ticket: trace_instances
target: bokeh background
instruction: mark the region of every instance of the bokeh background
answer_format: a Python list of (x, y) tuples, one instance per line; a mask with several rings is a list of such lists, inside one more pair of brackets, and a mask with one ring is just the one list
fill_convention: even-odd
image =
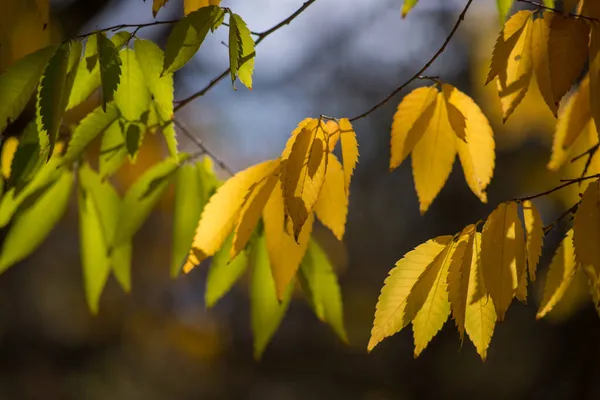
[[(214, 309), (207, 311), (204, 304), (205, 266), (173, 281), (169, 277), (173, 193), (165, 197), (135, 239), (132, 294), (124, 294), (112, 277), (103, 295), (98, 317), (91, 316), (85, 303), (79, 259), (76, 202), (39, 251), (0, 277), (0, 399), (343, 399), (490, 398), (591, 399), (600, 397), (600, 322), (583, 285), (576, 284), (560, 307), (547, 319), (535, 321), (543, 279), (529, 287), (529, 305), (513, 302), (505, 322), (497, 325), (486, 363), (482, 363), (468, 339), (462, 345), (451, 320), (418, 359), (414, 360), (410, 327), (383, 342), (369, 355), (366, 349), (376, 301), (387, 272), (404, 253), (433, 236), (453, 233), (485, 216), (502, 201), (555, 187), (559, 178), (578, 176), (582, 166), (571, 165), (559, 174), (546, 170), (555, 122), (534, 86), (511, 120), (503, 126), (495, 88), (483, 86), (493, 45), (500, 28), (494, 0), (477, 0), (452, 43), (428, 72), (474, 96), (493, 124), (497, 147), (497, 167), (489, 191), (489, 204), (481, 204), (467, 188), (458, 162), (444, 189), (425, 216), (420, 216), (409, 161), (392, 173), (388, 173), (389, 135), (393, 112), (402, 95), (355, 125), (362, 155), (352, 185), (346, 238), (340, 244), (323, 228), (315, 233), (339, 271), (350, 346), (343, 345), (328, 327), (318, 321), (300, 295), (296, 296), (281, 326), (260, 362), (253, 361), (247, 280), (243, 279)], [(404, 21), (400, 17), (401, 0), (318, 0), (300, 18), (263, 41), (257, 52), (254, 90), (234, 90), (226, 80), (182, 111), (179, 118), (235, 171), (278, 155), (294, 126), (305, 117), (323, 114), (341, 117), (357, 115), (372, 106), (410, 76), (437, 50), (451, 29), (466, 0), (423, 0)], [(51, 23), (42, 31), (34, 0), (0, 0), (0, 71), (21, 56), (50, 43), (109, 25), (152, 22), (151, 0), (51, 0)], [(176, 77), (176, 99), (181, 99), (201, 88), (228, 65), (225, 28), (208, 38), (198, 55)], [(244, 18), (253, 31), (263, 31), (283, 19), (302, 4), (302, 0), (222, 0)], [(139, 174), (167, 154), (159, 137), (148, 135), (136, 165), (127, 165), (115, 176), (115, 184), (122, 192)], [(577, 199), (577, 186), (535, 201), (548, 224)], [(565, 229), (563, 225), (548, 235), (541, 267), (542, 276)], [(170, 27), (166, 25), (141, 30), (139, 34), (164, 46)], [(157, 19), (179, 18), (182, 14), (181, 0), (170, 0)], [(68, 115), (67, 123), (75, 123), (99, 103), (96, 96)], [(15, 135), (32, 115), (31, 110), (8, 132)], [(181, 137), (182, 150), (194, 151), (194, 144)]]

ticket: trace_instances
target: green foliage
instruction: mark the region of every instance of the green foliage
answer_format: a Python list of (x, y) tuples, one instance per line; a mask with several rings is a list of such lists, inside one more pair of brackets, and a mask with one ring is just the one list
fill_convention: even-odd
[(11, 171), (9, 179), (10, 185), (15, 187), (15, 191), (19, 192), (27, 182), (29, 182), (46, 161), (48, 152), (48, 143), (40, 144), (40, 139), (35, 121), (31, 121), (27, 126), (22, 134), (11, 164)]
[(142, 120), (142, 115), (149, 110), (151, 97), (147, 86), (139, 63), (136, 57), (134, 50), (126, 48), (120, 51), (120, 56), (122, 63), (122, 70), (120, 83), (114, 95), (115, 102), (122, 116), (127, 120), (131, 122), (138, 122)]
[(118, 121), (112, 123), (104, 132), (101, 144), (99, 166), (100, 175), (105, 178), (114, 174), (122, 165), (126, 158), (128, 153), (125, 144), (124, 134), (122, 131), (121, 125)]
[(240, 16), (232, 13), (230, 17), (229, 44), (229, 49), (230, 65), (232, 84), (237, 76), (248, 89), (252, 89), (252, 76), (254, 68), (255, 45), (250, 32), (246, 24)]
[(107, 104), (113, 100), (116, 91), (121, 81), (122, 63), (119, 52), (115, 43), (105, 37), (101, 32), (96, 35), (100, 81), (102, 86), (102, 107), (105, 111)]
[(37, 85), (40, 77), (46, 65), (55, 52), (57, 47), (50, 46), (30, 54), (19, 60), (0, 76), (0, 134), (6, 129), (6, 126), (16, 119), (24, 109)]
[(227, 239), (220, 250), (213, 256), (208, 272), (206, 285), (205, 298), (205, 303), (207, 308), (211, 308), (225, 295), (230, 291), (233, 286), (242, 276), (247, 269), (249, 260), (246, 250), (242, 251), (232, 260), (230, 254), (233, 242), (233, 233)]
[(222, 9), (216, 6), (208, 6), (191, 13), (175, 25), (168, 39), (165, 51), (164, 62), (162, 73), (164, 74), (174, 72), (182, 67), (197, 53), (209, 30), (214, 31), (220, 26), (223, 20), (224, 12)]
[(144, 132), (138, 123), (129, 123), (126, 130), (125, 137), (125, 143), (126, 149), (131, 161), (135, 162), (138, 152), (143, 140)]
[(66, 210), (73, 181), (73, 176), (71, 172), (65, 169), (60, 169), (57, 173), (61, 176), (46, 190), (42, 192), (35, 202), (20, 210), (15, 217), (12, 225), (4, 241), (0, 255), (0, 272), (4, 271), (11, 266), (25, 258), (35, 251), (62, 217)]

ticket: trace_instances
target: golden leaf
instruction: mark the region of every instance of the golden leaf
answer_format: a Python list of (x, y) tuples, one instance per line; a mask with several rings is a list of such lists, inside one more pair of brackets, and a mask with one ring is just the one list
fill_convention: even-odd
[(221, 0), (184, 0), (184, 13), (186, 16), (191, 13), (203, 7), (210, 6), (208, 5), (216, 6), (220, 6)]
[(420, 118), (413, 127), (415, 131), (422, 132), (420, 141), (415, 145), (412, 155), (413, 176), (420, 205), (421, 214), (425, 213), (444, 185), (452, 169), (456, 154), (455, 135), (448, 118), (446, 103), (443, 93), (438, 93), (434, 112), (431, 119)]
[(561, 299), (570, 285), (575, 275), (577, 267), (576, 264), (573, 243), (573, 229), (570, 229), (560, 245), (551, 262), (546, 279), (542, 301), (536, 316), (537, 319), (543, 318), (547, 313), (551, 311), (554, 307)]
[(339, 127), (341, 131), (341, 146), (343, 163), (344, 177), (344, 183), (345, 193), (349, 195), (350, 182), (355, 168), (358, 161), (359, 154), (358, 145), (356, 134), (350, 122), (347, 118), (342, 118), (340, 121)]
[(1, 153), (0, 158), (0, 165), (3, 177), (6, 181), (10, 178), (13, 159), (16, 151), (19, 145), (19, 139), (15, 137), (8, 137), (4, 142)]
[(522, 203), (526, 238), (526, 247), (527, 261), (530, 280), (535, 281), (536, 279), (536, 270), (542, 250), (544, 233), (542, 220), (539, 211), (530, 200), (527, 200)]
[(282, 299), (290, 282), (295, 275), (299, 267), (301, 261), (306, 251), (312, 230), (314, 216), (311, 212), (307, 219), (298, 238), (298, 243), (294, 238), (290, 224), (290, 220), (286, 218), (284, 210), (284, 203), (281, 183), (278, 181), (263, 211), (263, 220), (267, 245), (273, 276), (275, 282), (278, 298)]
[(327, 171), (324, 184), (318, 199), (315, 205), (315, 213), (318, 218), (325, 226), (331, 230), (338, 240), (342, 240), (345, 231), (345, 227), (348, 210), (348, 197), (345, 192), (344, 187), (344, 172), (341, 164), (335, 155), (330, 153), (329, 158)]
[(595, 122), (595, 126), (600, 126), (600, 26), (594, 25), (591, 30), (591, 34), (589, 62), (589, 88), (590, 112)]
[(465, 330), (471, 340), (475, 346), (480, 357), (485, 360), (487, 356), (487, 350), (491, 341), (497, 318), (493, 302), (489, 299), (482, 274), (481, 267), (481, 233), (476, 232), (474, 237), (473, 246), (472, 262), (469, 275), (469, 287), (467, 295), (467, 305), (465, 315)]
[(532, 51), (533, 63), (537, 84), (540, 92), (545, 102), (556, 117), (558, 110), (558, 106), (555, 102), (551, 84), (548, 50), (548, 46), (550, 31), (550, 26), (554, 13), (552, 12), (543, 12), (543, 18), (538, 18), (533, 21), (532, 40)]
[(386, 279), (377, 303), (373, 327), (368, 345), (368, 351), (370, 351), (385, 338), (393, 335), (405, 327), (411, 321), (404, 318), (407, 301), (411, 289), (428, 266), (435, 262), (452, 238), (451, 236), (441, 236), (425, 242), (406, 254), (395, 265)]
[(155, 18), (158, 12), (169, 0), (153, 0), (152, 13)]
[(390, 170), (397, 168), (408, 156), (424, 133), (424, 129), (413, 129), (419, 119), (429, 120), (433, 115), (437, 99), (438, 92), (435, 87), (422, 87), (414, 90), (405, 97), (398, 106), (397, 112), (395, 113), (392, 126), (390, 143), (391, 149)]
[(471, 98), (450, 85), (445, 84), (442, 88), (450, 103), (457, 107), (466, 117), (466, 142), (461, 140), (455, 140), (456, 145), (466, 181), (473, 193), (483, 202), (487, 203), (487, 195), (485, 191), (490, 182), (493, 175), (495, 160), (495, 144), (492, 130), (487, 119), (481, 110)]
[(511, 303), (519, 284), (522, 274), (525, 270), (525, 246), (523, 229), (517, 213), (517, 205), (513, 202), (500, 204), (489, 216), (483, 228), (481, 250), (481, 265), (486, 287), (493, 301), (499, 321), (503, 321), (505, 313)]

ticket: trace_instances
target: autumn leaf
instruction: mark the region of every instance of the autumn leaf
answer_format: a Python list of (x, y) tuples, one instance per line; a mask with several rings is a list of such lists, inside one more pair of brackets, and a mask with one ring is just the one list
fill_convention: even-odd
[(404, 3), (401, 10), (402, 18), (405, 18), (412, 9), (418, 2), (418, 0), (404, 0)]
[[(248, 251), (242, 250), (235, 258), (231, 259), (231, 252), (233, 241), (233, 235), (230, 235), (225, 242), (222, 247), (213, 257), (208, 271), (206, 284), (205, 299), (206, 308), (211, 309), (232, 287), (242, 276), (247, 269), (249, 262)], [(271, 275), (268, 279), (272, 280)]]
[(345, 182), (344, 171), (341, 164), (335, 155), (330, 153), (326, 175), (323, 187), (314, 208), (316, 216), (321, 222), (325, 226), (331, 230), (338, 240), (342, 240), (345, 232), (346, 221), (348, 210), (348, 197), (344, 189)]
[(555, 101), (552, 87), (552, 83), (550, 74), (549, 55), (549, 46), (550, 28), (554, 14), (553, 12), (544, 12), (542, 18), (537, 18), (533, 21), (532, 34), (532, 48), (533, 66), (536, 78), (537, 85), (544, 100), (554, 115), (557, 116), (558, 110), (558, 105)]
[(230, 73), (233, 84), (237, 76), (248, 89), (252, 90), (252, 76), (254, 68), (255, 48), (255, 44), (250, 31), (242, 18), (238, 14), (231, 13), (230, 22), (229, 44), (230, 64)]
[(497, 6), (499, 14), (500, 22), (504, 23), (505, 20), (507, 15), (511, 8), (514, 0), (496, 0), (497, 2)]
[[(589, 91), (590, 105), (588, 106), (596, 126), (596, 127), (600, 126), (600, 27), (594, 25), (591, 30), (591, 37), (589, 51)], [(600, 16), (600, 10), (598, 12)]]
[(221, 0), (184, 0), (184, 13), (186, 16), (195, 11), (203, 7), (212, 6), (220, 6)]
[(350, 122), (347, 118), (342, 118), (339, 123), (341, 148), (342, 153), (344, 176), (344, 187), (346, 195), (349, 195), (350, 182), (359, 157), (358, 143), (356, 134)]
[(536, 270), (541, 254), (542, 250), (544, 233), (542, 220), (539, 211), (530, 200), (526, 200), (522, 204), (526, 237), (526, 250), (529, 275), (531, 281), (536, 281)]

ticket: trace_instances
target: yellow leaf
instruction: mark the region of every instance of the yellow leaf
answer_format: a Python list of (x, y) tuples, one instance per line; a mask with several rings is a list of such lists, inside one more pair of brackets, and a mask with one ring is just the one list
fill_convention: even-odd
[(435, 87), (424, 87), (416, 89), (407, 95), (398, 106), (397, 112), (395, 113), (392, 126), (390, 146), (391, 146), (390, 171), (396, 169), (408, 156), (424, 133), (424, 129), (413, 129), (419, 119), (429, 120), (433, 115), (437, 99), (438, 91)]
[[(297, 136), (300, 132), (310, 124), (312, 128), (318, 123), (318, 120), (310, 118), (305, 118), (307, 119), (302, 120), (291, 134), (282, 153), (281, 158), (282, 161), (288, 159)], [(327, 127), (329, 131), (335, 127), (330, 123)], [(330, 148), (331, 152), (333, 149), (331, 146)]]
[(284, 198), (285, 208), (292, 221), (294, 237), (297, 239), (307, 218), (312, 212), (324, 182), (326, 173), (329, 149), (324, 125), (319, 119), (309, 122), (295, 137), (289, 156), (282, 164), (281, 180)]
[(505, 24), (499, 36), (496, 41), (493, 51), (489, 70), (485, 85), (489, 83), (496, 77), (506, 71), (508, 60), (531, 17), (532, 13), (528, 11), (519, 11), (512, 16)]
[(339, 127), (341, 131), (341, 146), (343, 162), (344, 178), (344, 184), (345, 192), (348, 196), (349, 192), (350, 182), (355, 168), (358, 161), (359, 153), (358, 144), (355, 132), (350, 122), (347, 118), (342, 118), (340, 121)]
[(186, 16), (191, 13), (203, 7), (205, 7), (211, 5), (216, 6), (220, 6), (221, 0), (184, 0), (184, 13)]
[[(238, 173), (224, 183), (210, 199), (204, 209), (198, 225), (192, 246), (197, 254), (196, 264), (205, 257), (215, 254), (233, 229), (245, 200), (246, 196), (252, 185), (264, 179), (275, 172), (280, 163), (279, 158), (258, 164)], [(195, 260), (187, 260), (191, 262)]]
[(344, 190), (344, 172), (341, 165), (336, 156), (330, 153), (326, 175), (324, 184), (318, 199), (315, 205), (315, 213), (318, 218), (325, 226), (331, 230), (338, 240), (342, 240), (345, 231), (345, 227), (348, 209), (348, 197)]
[(469, 225), (464, 228), (459, 237), (448, 271), (448, 295), (452, 311), (452, 315), (454, 319), (462, 341), (464, 334), (465, 315), (467, 306), (470, 272), (472, 261), (474, 239), (476, 231), (475, 225)]
[(451, 240), (452, 236), (441, 236), (425, 242), (406, 254), (395, 265), (386, 279), (377, 303), (373, 327), (368, 345), (368, 351), (370, 351), (385, 338), (393, 335), (405, 327), (411, 321), (404, 318), (407, 301), (410, 291), (426, 268), (435, 262)]
[(447, 110), (448, 116), (449, 121), (452, 128), (458, 139), (464, 142), (468, 141), (467, 140), (466, 135), (466, 122), (465, 115), (463, 115), (462, 111), (449, 101), (449, 97), (452, 90), (452, 86), (448, 85), (442, 85), (442, 90), (446, 86), (450, 86), (448, 90), (443, 91), (444, 95), (445, 105)]
[(511, 303), (521, 279), (521, 275), (525, 270), (525, 255), (524, 232), (517, 213), (517, 205), (513, 202), (500, 204), (489, 216), (483, 228), (481, 250), (481, 265), (486, 287), (494, 303), (495, 309), (498, 315), (498, 320), (503, 322), (505, 313)]
[(596, 126), (600, 126), (600, 26), (596, 25), (593, 25), (591, 32), (589, 63), (589, 68), (590, 86), (589, 90), (590, 100), (590, 106), (589, 104), (591, 114), (595, 122)]
[(152, 13), (155, 18), (158, 12), (169, 0), (153, 0)]
[(14, 156), (16, 151), (19, 144), (19, 139), (15, 137), (8, 137), (4, 142), (1, 153), (1, 167), (2, 175), (6, 181), (9, 179), (11, 174), (11, 168)]
[(407, 15), (417, 3), (419, 1), (417, 0), (404, 0), (404, 4), (403, 4), (401, 12), (402, 18), (405, 18)]
[(487, 356), (487, 352), (494, 330), (497, 318), (493, 303), (487, 295), (482, 296), (478, 294), (487, 294), (487, 290), (483, 278), (481, 268), (481, 233), (476, 233), (474, 239), (472, 262), (469, 275), (469, 287), (467, 297), (467, 306), (465, 314), (465, 330), (471, 340), (475, 346), (480, 357), (485, 360)]
[(429, 265), (421, 275), (409, 293), (403, 321), (407, 322), (412, 318), (414, 343), (415, 347), (414, 352), (415, 359), (423, 351), (431, 340), (443, 326), (447, 319), (450, 312), (447, 284), (448, 278), (448, 270), (455, 252), (457, 243), (451, 240), (441, 254), (437, 256), (435, 262)]
[(328, 120), (326, 124), (326, 127), (329, 134), (329, 151), (332, 152), (337, 144), (339, 140), (341, 135), (340, 132), (340, 128), (337, 122), (333, 120)]
[(466, 181), (473, 193), (483, 202), (487, 203), (487, 195), (485, 191), (490, 182), (493, 175), (495, 163), (495, 144), (492, 130), (487, 119), (481, 110), (471, 98), (450, 85), (444, 84), (443, 90), (450, 103), (457, 107), (466, 117), (466, 142), (461, 140), (455, 140), (456, 145)]
[(586, 22), (579, 19), (568, 17), (564, 17), (559, 14), (555, 14), (551, 22), (548, 46), (548, 52), (551, 84), (554, 100), (557, 106), (563, 96), (568, 92), (582, 72), (586, 61), (588, 57), (588, 49), (590, 29)]
[[(532, 12), (526, 12), (529, 16), (525, 23), (525, 25), (514, 45), (510, 49), (505, 62), (505, 69), (501, 71), (498, 76), (497, 84), (503, 116), (503, 122), (507, 120), (524, 98), (529, 88), (533, 72), (532, 48), (531, 44), (533, 27), (532, 16)], [(513, 36), (509, 40), (513, 41)]]
[(570, 229), (560, 245), (551, 262), (546, 279), (542, 301), (536, 316), (537, 319), (543, 318), (547, 313), (551, 311), (554, 307), (561, 299), (570, 285), (577, 270), (573, 245), (573, 229)]
[(232, 260), (236, 257), (238, 253), (244, 249), (250, 238), (267, 202), (271, 195), (275, 186), (279, 179), (278, 174), (274, 173), (267, 176), (252, 186), (247, 194), (240, 212), (239, 220), (236, 226), (232, 245), (230, 253), (230, 259)]
[(578, 263), (584, 266), (592, 266), (596, 276), (600, 275), (600, 185), (600, 181), (595, 181), (588, 186), (584, 193), (575, 216), (573, 240), (575, 249), (575, 256)]
[(419, 200), (421, 214), (425, 213), (444, 185), (452, 169), (456, 154), (455, 135), (449, 121), (443, 93), (438, 93), (434, 112), (430, 120), (419, 119), (412, 129), (416, 131), (423, 131), (422, 136), (412, 152), (412, 166), (415, 185)]
[(543, 12), (543, 18), (538, 18), (533, 21), (532, 40), (532, 53), (534, 69), (539, 90), (545, 102), (556, 117), (559, 109), (554, 100), (550, 75), (550, 70), (548, 52), (548, 44), (550, 32), (550, 27), (554, 12)]
[(531, 281), (536, 281), (536, 270), (542, 250), (544, 233), (542, 220), (539, 211), (531, 201), (527, 200), (522, 203), (526, 238), (526, 250), (529, 275)]
[(263, 212), (263, 219), (267, 245), (273, 275), (275, 282), (278, 298), (282, 299), (286, 289), (289, 283), (295, 275), (299, 267), (301, 261), (306, 251), (312, 230), (314, 215), (311, 213), (306, 221), (298, 238), (298, 243), (296, 242), (292, 233), (290, 220), (286, 218), (284, 210), (284, 203), (282, 190), (280, 181), (275, 187), (271, 195)]

